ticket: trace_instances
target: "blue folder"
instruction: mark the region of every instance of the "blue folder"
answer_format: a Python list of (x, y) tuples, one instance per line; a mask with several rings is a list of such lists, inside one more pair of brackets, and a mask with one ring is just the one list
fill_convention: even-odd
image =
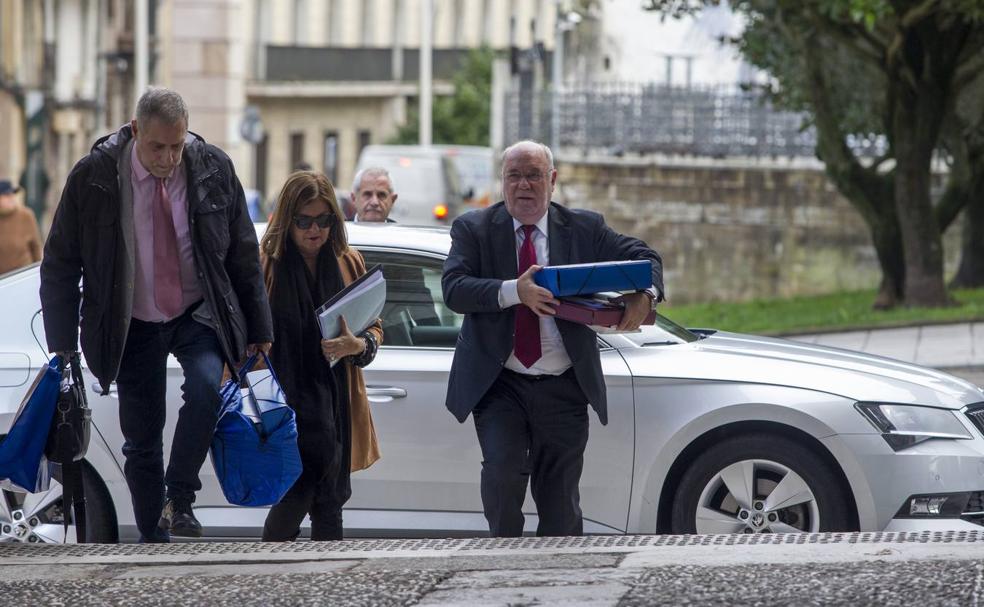
[(534, 275), (534, 281), (540, 286), (548, 289), (557, 297), (565, 296), (590, 295), (605, 291), (636, 291), (648, 289), (652, 286), (652, 264), (650, 260), (631, 260), (568, 265), (546, 266)]

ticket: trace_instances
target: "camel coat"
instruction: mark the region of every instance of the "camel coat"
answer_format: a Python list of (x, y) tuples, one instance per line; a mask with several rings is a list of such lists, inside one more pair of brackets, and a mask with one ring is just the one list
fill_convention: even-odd
[[(380, 451), (368, 401), (365, 383), (361, 369), (345, 360), (349, 393), (352, 447), (351, 460), (351, 472), (366, 469), (380, 458)], [(337, 257), (339, 268), (343, 283), (347, 286), (366, 272), (364, 259), (358, 251), (350, 247)], [(381, 346), (383, 342), (382, 322), (378, 320), (366, 330), (373, 333), (376, 338), (377, 344)], [(267, 259), (263, 255), (262, 260), (266, 285), (269, 294), (272, 283), (272, 265), (267, 263)]]

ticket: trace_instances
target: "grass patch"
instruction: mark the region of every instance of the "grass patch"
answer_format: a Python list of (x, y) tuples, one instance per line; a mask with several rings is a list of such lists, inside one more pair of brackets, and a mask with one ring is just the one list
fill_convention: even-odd
[(885, 311), (872, 310), (875, 291), (844, 292), (827, 295), (728, 303), (708, 303), (661, 307), (661, 312), (678, 324), (695, 328), (712, 328), (735, 332), (774, 335), (886, 327), (979, 320), (984, 320), (984, 288), (950, 291), (958, 305), (945, 308), (901, 308)]

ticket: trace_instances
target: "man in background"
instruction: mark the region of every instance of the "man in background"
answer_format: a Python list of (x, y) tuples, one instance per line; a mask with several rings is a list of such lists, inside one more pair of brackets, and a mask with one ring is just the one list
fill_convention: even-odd
[(395, 222), (388, 217), (398, 197), (395, 191), (390, 175), (386, 169), (378, 167), (369, 167), (358, 172), (353, 182), (352, 191), (352, 200), (356, 212), (354, 220), (358, 222)]
[[(407, 265), (388, 264), (383, 269), (389, 294), (382, 314), (383, 326), (388, 345), (415, 345), (414, 326), (440, 326), (440, 320), (434, 305), (434, 296), (427, 286), (421, 268)], [(353, 182), (352, 197), (356, 212), (354, 221), (358, 223), (397, 223), (389, 215), (398, 197), (388, 171), (380, 167), (368, 167), (358, 172)]]
[(16, 195), (21, 188), (13, 186), (12, 181), (0, 179), (0, 275), (41, 260), (42, 247), (40, 235), (34, 213), (19, 202)]

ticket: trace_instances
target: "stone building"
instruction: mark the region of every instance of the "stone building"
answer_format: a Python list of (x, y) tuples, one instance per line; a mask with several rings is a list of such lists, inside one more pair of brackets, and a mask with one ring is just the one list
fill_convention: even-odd
[[(181, 92), (190, 107), (190, 128), (229, 152), (244, 185), (272, 198), (292, 168), (303, 162), (326, 172), (347, 190), (360, 149), (366, 144), (386, 142), (405, 120), (407, 103), (418, 95), (421, 0), (4, 0), (0, 5), (0, 135), (8, 146), (0, 152), (0, 175), (25, 176), (29, 199), (41, 216), (55, 205), (68, 172), (96, 138), (130, 120), (135, 102), (134, 35), (137, 3), (148, 3), (149, 84), (168, 86)], [(524, 48), (538, 42), (551, 49), (556, 3), (537, 0), (433, 0), (434, 94), (451, 94), (450, 79), (463, 53), (482, 46), (503, 50), (513, 45)]]

